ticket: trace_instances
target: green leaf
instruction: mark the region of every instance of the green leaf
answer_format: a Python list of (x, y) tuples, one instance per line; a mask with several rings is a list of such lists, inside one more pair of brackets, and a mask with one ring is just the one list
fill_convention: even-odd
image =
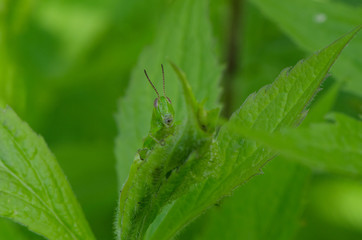
[(21, 121), (17, 115), (9, 108), (4, 109), (0, 109), (0, 215), (20, 223), (26, 226), (32, 231), (44, 236), (49, 239), (94, 239), (93, 235), (67, 180), (58, 164), (43, 139), (33, 132), (27, 124)]
[(185, 233), (180, 234), (179, 239), (239, 239), (242, 235), (245, 239), (252, 240), (264, 239), (273, 240), (291, 239), (299, 225), (299, 220), (301, 213), (307, 183), (309, 182), (310, 171), (299, 164), (287, 161), (279, 157), (271, 162), (263, 170), (265, 175), (252, 179), (249, 183), (233, 192), (232, 196), (222, 201), (204, 215), (191, 224), (191, 226), (185, 229)]
[[(300, 225), (300, 213), (304, 206), (306, 185), (310, 183), (310, 170), (306, 167), (294, 162), (288, 161), (279, 156), (263, 168), (264, 175), (253, 179), (246, 185), (234, 191), (232, 196), (223, 200), (184, 229), (177, 238), (181, 240), (206, 239), (240, 239), (242, 235), (244, 239), (266, 239), (271, 240), (292, 239)], [(266, 19), (254, 5), (245, 2), (241, 8), (244, 16), (240, 20), (242, 35), (242, 46), (239, 50), (239, 66), (236, 70), (232, 90), (233, 94), (232, 103), (238, 108), (248, 95), (263, 86), (272, 82), (272, 76), (277, 76), (281, 69), (296, 62), (306, 54), (297, 48), (273, 23)]]
[(360, 28), (357, 28), (318, 53), (313, 55), (304, 61), (299, 62), (295, 67), (289, 70), (284, 70), (272, 84), (263, 88), (257, 93), (250, 96), (241, 107), (221, 129), (214, 144), (214, 148), (218, 150), (210, 161), (215, 167), (213, 175), (197, 186), (186, 195), (177, 200), (161, 220), (157, 218), (158, 226), (152, 228), (157, 230), (151, 234), (151, 239), (170, 239), (186, 225), (225, 195), (229, 194), (234, 189), (254, 176), (260, 174), (260, 169), (276, 154), (253, 141), (245, 139), (236, 129), (241, 128), (249, 128), (272, 132), (284, 127), (297, 125), (305, 115), (304, 110), (317, 91), (330, 68), (343, 49)]
[[(337, 36), (362, 23), (362, 7), (349, 5), (347, 3), (332, 1), (319, 1), (301, 0), (295, 1), (273, 0), (251, 0), (262, 12), (272, 20), (296, 42), (300, 46), (307, 51), (311, 52), (326, 45), (330, 42)], [(341, 58), (339, 63), (333, 70), (338, 80), (348, 82), (343, 88), (359, 95), (362, 95), (362, 83), (359, 76), (362, 76), (362, 48), (360, 47), (362, 43), (362, 36), (357, 36), (350, 48), (346, 50)]]
[(351, 118), (341, 114), (335, 114), (331, 120), (335, 123), (318, 123), (312, 124), (307, 127), (301, 127), (297, 129), (284, 129), (279, 133), (270, 134), (265, 132), (261, 132), (245, 131), (246, 135), (292, 159), (318, 170), (329, 171), (346, 174), (362, 175), (362, 121)]
[[(218, 85), (221, 74), (221, 68), (218, 64), (215, 56), (212, 51), (213, 47), (213, 43), (211, 35), (211, 29), (207, 14), (207, 0), (195, 1), (188, 0), (186, 1), (177, 1), (173, 2), (163, 20), (159, 26), (159, 30), (153, 45), (145, 50), (141, 55), (138, 64), (133, 70), (129, 86), (126, 93), (125, 97), (121, 99), (119, 106), (119, 112), (117, 116), (117, 122), (119, 130), (119, 135), (116, 141), (117, 168), (120, 188), (125, 181), (135, 155), (149, 129), (154, 100), (156, 96), (153, 90), (149, 85), (142, 69), (147, 70), (149, 76), (153, 81), (158, 89), (162, 89), (162, 78), (160, 64), (163, 63), (165, 68), (166, 88), (167, 95), (171, 100), (176, 113), (176, 120), (179, 121), (185, 119), (186, 113), (186, 107), (182, 93), (182, 89), (173, 70), (167, 60), (169, 59), (183, 70), (190, 81), (190, 83), (197, 100), (206, 100), (205, 106), (208, 108), (217, 106), (220, 90)], [(199, 32), (202, 28), (202, 34)]]

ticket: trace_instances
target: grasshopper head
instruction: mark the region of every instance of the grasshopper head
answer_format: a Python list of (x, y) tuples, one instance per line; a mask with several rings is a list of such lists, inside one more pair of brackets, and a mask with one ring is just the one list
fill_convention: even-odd
[(155, 99), (154, 104), (154, 113), (156, 118), (155, 119), (157, 124), (161, 124), (165, 126), (166, 127), (171, 127), (173, 126), (174, 118), (174, 110), (172, 106), (171, 100), (166, 96), (165, 89), (165, 82), (163, 65), (161, 64), (163, 80), (163, 96), (160, 96), (156, 88), (151, 81), (148, 76), (146, 70), (144, 70), (144, 72), (150, 84), (154, 90), (158, 97)]
[(168, 127), (172, 127), (174, 122), (174, 110), (171, 101), (168, 97), (163, 96), (159, 96), (161, 97), (156, 98), (154, 102), (155, 111), (157, 118), (160, 122), (161, 121), (164, 126)]

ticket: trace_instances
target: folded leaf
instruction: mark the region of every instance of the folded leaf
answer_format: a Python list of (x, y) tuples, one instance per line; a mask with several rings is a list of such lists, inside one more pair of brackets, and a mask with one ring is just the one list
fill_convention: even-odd
[(0, 108), (0, 216), (11, 219), (26, 226), (31, 230), (49, 239), (95, 239), (66, 178), (52, 153), (51, 153), (43, 139), (31, 130), (27, 124), (21, 121), (14, 111), (9, 108), (4, 109)]

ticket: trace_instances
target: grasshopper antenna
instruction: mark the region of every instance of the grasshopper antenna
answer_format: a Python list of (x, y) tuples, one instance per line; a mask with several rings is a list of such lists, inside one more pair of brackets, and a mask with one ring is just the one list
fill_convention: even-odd
[(165, 88), (165, 83), (164, 70), (163, 65), (161, 64), (163, 79), (163, 92), (165, 97), (166, 97)]
[(144, 72), (149, 82), (155, 91), (158, 97), (159, 99), (160, 97), (160, 96), (157, 90), (148, 76), (146, 70), (144, 70)]

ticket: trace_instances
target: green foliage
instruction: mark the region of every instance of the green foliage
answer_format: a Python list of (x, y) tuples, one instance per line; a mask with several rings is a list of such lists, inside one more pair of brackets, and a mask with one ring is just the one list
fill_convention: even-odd
[(264, 176), (251, 179), (246, 185), (235, 190), (231, 198), (226, 198), (220, 202), (197, 220), (180, 235), (180, 239), (238, 239), (242, 236), (247, 239), (291, 239), (300, 224), (297, 219), (299, 219), (301, 214), (303, 199), (309, 177), (310, 171), (304, 167), (278, 157), (263, 168)]
[[(217, 61), (212, 51), (213, 45), (211, 38), (211, 32), (210, 25), (207, 18), (207, 5), (205, 0), (196, 3), (191, 1), (177, 2), (173, 3), (167, 14), (163, 20), (163, 24), (159, 26), (159, 30), (154, 44), (146, 49), (141, 55), (138, 63), (133, 71), (128, 89), (125, 97), (121, 99), (119, 107), (120, 111), (117, 117), (117, 122), (120, 134), (116, 141), (117, 169), (121, 187), (126, 178), (135, 154), (142, 142), (142, 138), (146, 136), (149, 128), (149, 119), (151, 119), (152, 107), (153, 100), (155, 96), (153, 89), (149, 87), (142, 69), (147, 69), (148, 74), (158, 89), (162, 89), (162, 78), (160, 68), (160, 63), (165, 63), (166, 93), (173, 103), (176, 121), (182, 121), (186, 112), (186, 107), (179, 84), (176, 80), (176, 76), (167, 63), (167, 59), (171, 60), (184, 71), (189, 79), (198, 79), (190, 82), (195, 95), (198, 100), (206, 100), (206, 108), (215, 107), (220, 91), (218, 85), (221, 73), (221, 67), (217, 65)], [(196, 34), (199, 29), (203, 29), (202, 34)]]
[[(282, 72), (272, 85), (264, 87), (257, 93), (250, 96), (241, 107), (220, 130), (216, 138), (212, 152), (209, 162), (214, 163), (213, 173), (205, 180), (184, 196), (175, 201), (172, 207), (158, 224), (156, 231), (152, 234), (151, 239), (168, 239), (174, 236), (183, 227), (224, 196), (228, 194), (236, 187), (244, 183), (254, 176), (259, 174), (262, 167), (276, 154), (252, 141), (247, 140), (234, 129), (243, 128), (249, 128), (271, 132), (275, 131), (283, 127), (294, 126), (299, 123), (304, 116), (304, 111), (306, 106), (315, 94), (330, 68), (344, 47), (359, 30), (357, 28), (320, 52), (299, 63), (291, 69), (287, 69)], [(183, 215), (178, 214), (182, 208)]]
[[(148, 227), (163, 207), (189, 189), (191, 185), (195, 184), (206, 176), (207, 162), (203, 161), (208, 156), (213, 134), (215, 130), (215, 125), (219, 111), (217, 109), (210, 111), (206, 111), (201, 104), (197, 103), (184, 73), (172, 63), (174, 69), (179, 77), (182, 86), (187, 107), (187, 118), (181, 126), (176, 125), (170, 126), (161, 121), (160, 126), (161, 135), (157, 135), (154, 128), (159, 120), (155, 119), (158, 115), (162, 115), (169, 112), (168, 108), (162, 109), (162, 104), (166, 103), (172, 109), (172, 105), (168, 102), (161, 103), (167, 99), (163, 97), (158, 98), (158, 105), (155, 106), (151, 124), (150, 132), (145, 141), (143, 147), (135, 157), (127, 180), (122, 189), (120, 199), (118, 219), (117, 225), (120, 239), (142, 239)], [(159, 143), (150, 148), (148, 141), (151, 134), (155, 134), (153, 138), (158, 139)], [(141, 152), (147, 147), (147, 155)], [(203, 171), (202, 177), (196, 176)]]
[[(332, 69), (332, 77), (320, 85), (333, 63), (353, 32), (294, 67), (283, 71), (273, 84), (272, 81), (282, 69), (320, 49), (361, 23), (361, 2), (354, 0), (308, 1), (253, 0), (247, 1), (179, 1), (152, 0), (146, 1), (89, 0), (44, 1), (34, 0), (2, 0), (0, 10), (0, 214), (0, 239), (114, 239), (114, 229), (122, 239), (167, 239), (175, 237), (182, 239), (361, 239), (361, 188), (360, 184), (361, 106), (361, 35), (357, 35)], [(144, 145), (149, 150), (142, 162), (137, 158), (143, 139), (147, 136), (155, 95), (143, 74), (144, 68), (161, 93), (162, 79), (160, 64), (165, 64), (166, 92), (175, 110), (175, 132), (153, 138), (149, 136)], [(294, 128), (306, 115), (308, 109), (308, 115), (298, 128)], [(218, 119), (221, 104), (223, 117)], [(122, 187), (122, 192), (117, 202), (117, 196)]]
[(93, 235), (73, 194), (71, 188), (58, 164), (42, 138), (38, 136), (30, 129), (26, 123), (22, 122), (10, 108), (0, 110), (0, 120), (1, 124), (0, 128), (1, 146), (0, 150), (1, 178), (0, 215), (26, 225), (29, 229), (50, 239), (94, 239)]
[(349, 175), (362, 175), (362, 152), (361, 148), (362, 142), (362, 121), (354, 119), (341, 114), (334, 114), (329, 119), (330, 123), (316, 123), (306, 127), (302, 127), (295, 129), (283, 129), (280, 133), (276, 133), (271, 135), (264, 132), (257, 132), (253, 133), (246, 131), (246, 135), (268, 146), (284, 155), (296, 160), (315, 169), (326, 171), (333, 171)]
[[(264, 175), (254, 178), (247, 184), (235, 190), (232, 196), (221, 201), (192, 223), (180, 235), (180, 239), (239, 239), (241, 235), (253, 239), (261, 239), (268, 235), (268, 239), (292, 239), (302, 224), (301, 215), (304, 205), (307, 187), (310, 182), (310, 171), (304, 167), (300, 167), (297, 163), (289, 162), (278, 157), (263, 167)], [(296, 62), (304, 55), (298, 50), (286, 36), (281, 35), (280, 31), (250, 4), (241, 5), (243, 18), (239, 19), (239, 25), (243, 27), (242, 35), (243, 47), (238, 49), (238, 66), (231, 79), (233, 94), (232, 100), (233, 108), (239, 107), (249, 93), (257, 90), (264, 85), (273, 82), (271, 76), (276, 76), (282, 68)]]
[[(328, 2), (303, 0), (299, 1), (287, 1), (279, 0), (275, 1), (267, 0), (250, 0), (258, 7), (271, 19), (277, 23), (294, 41), (304, 49), (310, 52), (317, 48), (320, 48), (332, 41), (336, 35), (340, 35), (358, 25), (362, 23), (362, 5), (357, 5), (349, 4), (344, 1), (332, 1)], [(359, 47), (362, 43), (362, 36), (357, 36), (355, 40), (356, 44), (345, 52), (341, 58), (340, 63), (333, 70), (338, 80), (346, 82), (345, 89), (361, 96), (362, 84), (359, 77), (362, 73), (362, 59), (361, 61), (362, 49)]]

